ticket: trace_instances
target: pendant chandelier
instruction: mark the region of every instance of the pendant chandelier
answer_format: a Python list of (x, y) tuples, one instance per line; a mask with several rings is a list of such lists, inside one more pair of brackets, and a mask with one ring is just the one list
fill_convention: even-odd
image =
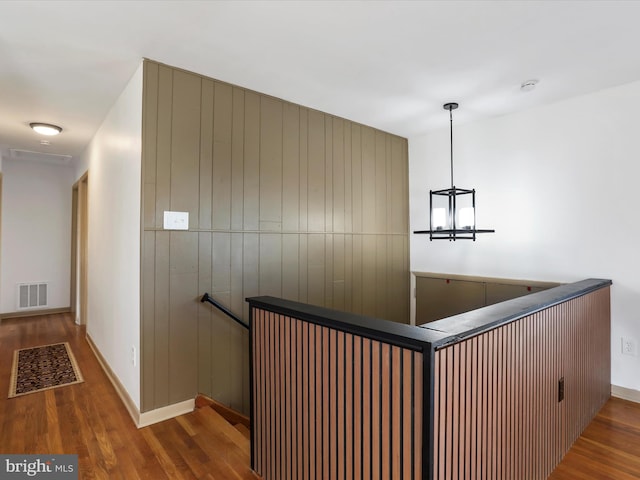
[(429, 234), (430, 241), (440, 239), (455, 241), (461, 239), (467, 239), (476, 240), (476, 234), (483, 233), (494, 233), (494, 229), (476, 229), (476, 212), (475, 189), (465, 189), (454, 186), (453, 171), (453, 144), (452, 111), (458, 108), (458, 103), (445, 103), (442, 108), (449, 111), (450, 121), (450, 165), (451, 187), (439, 190), (430, 190), (430, 230), (413, 231), (417, 234)]

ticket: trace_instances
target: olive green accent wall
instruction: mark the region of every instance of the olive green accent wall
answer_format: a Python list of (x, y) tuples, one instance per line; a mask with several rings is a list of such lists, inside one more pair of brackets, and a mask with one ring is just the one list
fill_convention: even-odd
[[(186, 400), (201, 392), (243, 413), (249, 413), (248, 334), (209, 305), (198, 301), (205, 291), (248, 321), (247, 296), (268, 295), (409, 323), (408, 160), (406, 139), (324, 113), (158, 63), (145, 60), (143, 117), (142, 372), (142, 412)], [(162, 227), (164, 210), (189, 212), (189, 231), (165, 231)]]

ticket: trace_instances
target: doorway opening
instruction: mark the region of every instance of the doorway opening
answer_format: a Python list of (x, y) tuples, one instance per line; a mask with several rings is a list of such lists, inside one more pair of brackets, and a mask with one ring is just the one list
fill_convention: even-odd
[(87, 270), (88, 252), (88, 172), (87, 172), (72, 186), (72, 224), (71, 247), (71, 295), (70, 302), (71, 310), (74, 315), (76, 324), (87, 324), (87, 296), (88, 274)]

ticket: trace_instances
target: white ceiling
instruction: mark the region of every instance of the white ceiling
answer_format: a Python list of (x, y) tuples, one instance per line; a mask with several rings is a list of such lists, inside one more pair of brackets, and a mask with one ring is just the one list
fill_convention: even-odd
[[(0, 1), (0, 147), (78, 156), (144, 57), (176, 66), (409, 137), (446, 125), (449, 117), (441, 105), (449, 100), (462, 104), (455, 114), (456, 123), (504, 114), (640, 79), (640, 1), (165, 1), (20, 1)], [(62, 125), (64, 132), (45, 147), (27, 125), (34, 120)], [(524, 93), (519, 90), (520, 82), (532, 78), (541, 80), (535, 91)]]

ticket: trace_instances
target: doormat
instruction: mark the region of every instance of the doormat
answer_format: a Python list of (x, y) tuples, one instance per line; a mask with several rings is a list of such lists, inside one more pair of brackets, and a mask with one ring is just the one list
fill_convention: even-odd
[(14, 351), (13, 362), (10, 383), (9, 398), (54, 388), (84, 382), (68, 342), (60, 343), (31, 348), (20, 349)]

